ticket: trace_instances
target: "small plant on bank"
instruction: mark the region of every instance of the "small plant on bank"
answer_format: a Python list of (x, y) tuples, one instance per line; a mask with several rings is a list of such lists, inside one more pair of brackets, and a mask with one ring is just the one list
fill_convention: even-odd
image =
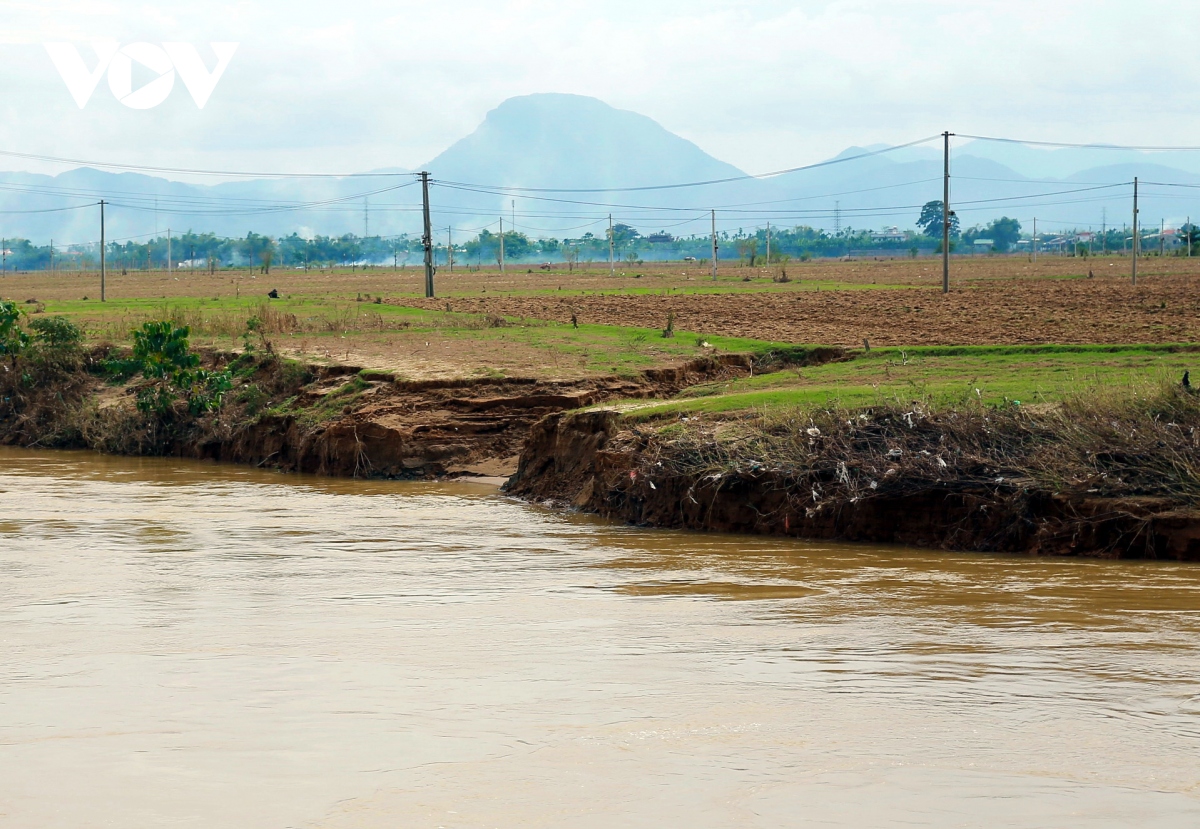
[(137, 407), (142, 413), (164, 415), (173, 410), (177, 402), (184, 401), (190, 414), (199, 415), (218, 408), (227, 392), (232, 388), (232, 378), (229, 371), (209, 371), (199, 367), (199, 357), (191, 352), (189, 341), (190, 329), (186, 326), (178, 327), (167, 321), (146, 323), (133, 332), (134, 346), (130, 359), (111, 361), (106, 367), (111, 375), (127, 377), (139, 372), (149, 382), (137, 390)]
[(257, 336), (258, 345), (266, 354), (274, 354), (273, 343), (266, 337), (266, 324), (259, 316), (255, 315), (247, 319), (245, 330), (242, 335), (244, 353), (253, 354), (255, 350), (255, 337)]
[(18, 356), (29, 346), (29, 337), (20, 326), (20, 322), (23, 312), (15, 302), (9, 301), (0, 301), (0, 357), (7, 357), (15, 367)]

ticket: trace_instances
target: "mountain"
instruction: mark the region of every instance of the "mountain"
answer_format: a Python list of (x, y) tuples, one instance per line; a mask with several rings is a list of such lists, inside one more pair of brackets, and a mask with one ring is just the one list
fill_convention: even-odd
[[(857, 228), (912, 227), (923, 203), (942, 197), (941, 142), (892, 150), (886, 146), (852, 147), (820, 165), (767, 179), (754, 179), (644, 116), (578, 95), (536, 94), (509, 99), (487, 114), (478, 128), (423, 166), (432, 173), (431, 203), (434, 228), (439, 235), (452, 226), (461, 239), (500, 222), (533, 236), (578, 237), (589, 231), (601, 236), (609, 215), (646, 233), (663, 230), (679, 236), (707, 232), (711, 226), (710, 209), (717, 208), (718, 228), (731, 231), (772, 225)], [(410, 171), (392, 167), (353, 177), (244, 179), (215, 184), (192, 184), (150, 175), (79, 168), (54, 176), (0, 172), (0, 238), (25, 237), (41, 244), (86, 242), (98, 239), (98, 199), (106, 198), (108, 238), (116, 240), (191, 229), (229, 236), (364, 233), (387, 235), (420, 232), (420, 193)], [(1192, 200), (1200, 181), (1200, 154), (1083, 149), (1060, 150), (963, 139), (952, 152), (952, 203), (966, 228), (1006, 214), (1048, 230), (1127, 223), (1132, 209), (1129, 183), (1136, 174), (1143, 180), (1141, 212), (1145, 225), (1178, 224), (1200, 209)]]
[(739, 177), (744, 172), (703, 152), (697, 145), (672, 133), (646, 116), (614, 108), (594, 98), (563, 94), (535, 94), (507, 100), (489, 113), (476, 131), (453, 145), (426, 166), (436, 179), (488, 185), (534, 188), (575, 188), (596, 190)]

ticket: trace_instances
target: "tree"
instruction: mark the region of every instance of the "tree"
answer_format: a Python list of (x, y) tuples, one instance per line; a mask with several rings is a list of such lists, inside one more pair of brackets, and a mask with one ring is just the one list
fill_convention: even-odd
[(758, 250), (758, 242), (754, 237), (738, 239), (737, 248), (740, 259), (749, 261), (749, 266), (754, 267), (756, 263)]
[[(925, 203), (916, 224), (920, 227), (925, 235), (936, 238), (941, 238), (943, 234), (944, 212), (944, 203), (939, 199)], [(950, 238), (957, 238), (959, 234), (959, 219), (952, 210), (950, 216)]]
[(1003, 217), (992, 222), (984, 231), (987, 237), (992, 239), (997, 252), (1005, 252), (1020, 239), (1021, 224), (1019, 220)]
[(1185, 247), (1184, 249), (1185, 255), (1189, 248), (1193, 253), (1200, 252), (1200, 229), (1195, 224), (1189, 223), (1183, 225), (1180, 229), (1180, 234), (1179, 238)]

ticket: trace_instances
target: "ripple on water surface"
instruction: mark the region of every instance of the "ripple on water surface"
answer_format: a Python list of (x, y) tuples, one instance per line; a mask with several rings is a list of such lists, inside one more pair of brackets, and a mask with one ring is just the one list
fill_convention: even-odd
[(517, 503), (484, 486), (329, 480), (170, 460), (0, 450), (0, 813), (10, 826), (235, 827), (987, 826), (1190, 827), (1200, 825), (1200, 568), (1194, 565), (1046, 560), (642, 531)]

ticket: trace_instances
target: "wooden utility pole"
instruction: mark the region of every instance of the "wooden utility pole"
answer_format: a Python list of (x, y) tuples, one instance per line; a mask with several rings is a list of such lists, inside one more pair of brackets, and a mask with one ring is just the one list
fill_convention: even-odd
[(1137, 285), (1137, 270), (1139, 246), (1138, 189), (1138, 179), (1136, 176), (1134, 180), (1133, 201), (1133, 227), (1131, 248), (1132, 250), (1132, 284)]
[(105, 292), (106, 286), (106, 264), (105, 249), (106, 245), (105, 228), (105, 201), (101, 200), (99, 204), (100, 208), (100, 284), (101, 302), (107, 301)]
[(431, 226), (429, 190), (429, 172), (420, 172), (423, 191), (423, 235), (425, 282), (425, 294), (427, 298), (434, 298), (434, 292), (433, 242)]
[(608, 217), (609, 228), (608, 232), (609, 242), (610, 264), (610, 277), (615, 277), (615, 240), (612, 216), (610, 213)]
[(950, 207), (950, 140), (951, 134), (947, 130), (944, 134), (944, 187), (943, 210), (943, 293), (949, 293), (950, 259), (950, 241), (951, 219), (952, 213)]
[(713, 281), (717, 281), (718, 277), (718, 246), (715, 219), (715, 209), (711, 211), (712, 221), (712, 277)]
[(505, 250), (503, 224), (503, 219), (501, 215), (499, 228), (500, 232), (499, 245), (500, 263), (499, 261), (501, 275), (505, 273)]

